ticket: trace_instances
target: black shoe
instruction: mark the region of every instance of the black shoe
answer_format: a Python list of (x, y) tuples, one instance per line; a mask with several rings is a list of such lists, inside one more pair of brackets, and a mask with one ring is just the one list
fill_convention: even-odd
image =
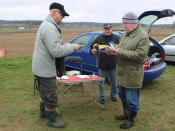
[(137, 113), (138, 112), (132, 111), (129, 110), (128, 120), (124, 123), (120, 125), (120, 128), (123, 129), (128, 129), (132, 126), (133, 126), (135, 119), (134, 121), (135, 117), (136, 119)]
[(124, 129), (129, 129), (132, 125), (133, 127), (134, 122), (128, 121), (127, 121), (119, 126), (121, 127), (119, 128)]
[(105, 99), (101, 99), (100, 102), (101, 104), (105, 104)]
[(117, 120), (127, 120), (128, 119), (128, 115), (124, 113), (123, 115), (117, 116), (114, 118)]
[(117, 98), (115, 97), (111, 97), (111, 99), (113, 102), (117, 102)]

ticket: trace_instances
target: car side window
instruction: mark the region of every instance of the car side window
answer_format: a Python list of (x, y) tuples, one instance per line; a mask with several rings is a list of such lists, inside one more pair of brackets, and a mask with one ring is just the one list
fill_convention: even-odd
[(169, 39), (165, 41), (165, 45), (175, 45), (175, 36), (174, 36)]
[(94, 36), (93, 41), (100, 35), (98, 34)]
[(85, 48), (89, 41), (91, 36), (91, 34), (88, 35), (84, 35), (77, 38), (70, 43), (77, 43), (84, 46), (83, 48)]

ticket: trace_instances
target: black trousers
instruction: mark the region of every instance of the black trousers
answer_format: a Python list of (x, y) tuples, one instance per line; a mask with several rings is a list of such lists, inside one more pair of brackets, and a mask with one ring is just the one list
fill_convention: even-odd
[(38, 83), (38, 87), (40, 94), (40, 96), (46, 108), (50, 110), (55, 110), (57, 108), (58, 104), (57, 105), (58, 101), (57, 87), (56, 82), (56, 77), (49, 78), (45, 78), (37, 76), (36, 77)]

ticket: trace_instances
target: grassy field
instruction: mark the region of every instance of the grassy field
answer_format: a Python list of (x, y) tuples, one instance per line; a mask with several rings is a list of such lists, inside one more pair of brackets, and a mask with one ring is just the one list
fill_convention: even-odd
[[(39, 94), (37, 91), (35, 98), (33, 95), (33, 75), (31, 69), (31, 65), (32, 57), (20, 57), (18, 58), (9, 58), (5, 60), (3, 59), (0, 60), (0, 101), (0, 131), (12, 131), (10, 130), (19, 131), (53, 131), (58, 130), (46, 126), (46, 119), (40, 119), (38, 116), (39, 112), (38, 108), (39, 100)], [(118, 97), (118, 102), (116, 103), (111, 102), (109, 96), (109, 85), (106, 83), (107, 104), (107, 108), (108, 109), (104, 110), (96, 104), (94, 103), (93, 94), (92, 83), (84, 83), (84, 93), (82, 93), (80, 87), (75, 87), (68, 90), (64, 100), (62, 116), (58, 116), (58, 119), (66, 123), (66, 128), (60, 130), (67, 131), (109, 131), (120, 130), (119, 125), (123, 122), (114, 120), (114, 118), (117, 115), (122, 114), (122, 109), (121, 102)], [(137, 117), (135, 125), (129, 131), (171, 131), (175, 130), (175, 87), (175, 80), (175, 70), (174, 63), (168, 63), (167, 69), (163, 75), (159, 78), (151, 82), (145, 83), (143, 84), (143, 88), (141, 89), (140, 104), (140, 110)], [(63, 86), (60, 82), (58, 85), (59, 103), (62, 94)], [(96, 94), (98, 94), (98, 86), (95, 87)]]
[[(33, 74), (31, 70), (31, 67), (33, 48), (36, 35), (36, 30), (32, 30), (28, 31), (16, 32), (6, 34), (2, 33), (0, 40), (0, 48), (5, 47), (8, 51), (7, 59), (0, 59), (0, 127), (0, 131), (55, 131), (59, 129), (50, 128), (46, 126), (46, 119), (41, 119), (38, 117), (39, 113), (39, 94), (37, 91), (35, 98), (33, 95)], [(65, 96), (62, 115), (57, 117), (60, 120), (66, 122), (66, 128), (59, 130), (68, 131), (113, 131), (120, 130), (119, 125), (123, 122), (114, 120), (114, 116), (122, 114), (122, 107), (121, 102), (118, 97), (118, 102), (114, 103), (110, 101), (109, 92), (109, 86), (106, 82), (107, 105), (107, 109), (104, 110), (96, 104), (94, 103), (92, 83), (84, 83), (84, 93), (82, 93), (80, 87), (74, 87), (68, 90)], [(135, 125), (128, 131), (175, 131), (175, 80), (175, 63), (167, 63), (167, 68), (163, 75), (157, 79), (143, 84), (143, 88), (141, 89), (140, 104), (140, 108)], [(82, 32), (92, 30), (94, 29), (63, 29), (63, 40), (68, 41), (76, 35)], [(62, 83), (58, 83), (59, 104), (62, 93), (63, 87)], [(171, 32), (163, 34), (153, 34), (156, 38), (156, 40), (160, 39), (169, 34)], [(94, 87), (97, 95), (99, 91), (98, 86)]]

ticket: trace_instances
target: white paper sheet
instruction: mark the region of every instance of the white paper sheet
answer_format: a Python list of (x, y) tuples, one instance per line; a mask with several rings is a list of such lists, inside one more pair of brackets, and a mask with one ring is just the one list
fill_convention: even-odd
[(91, 78), (87, 75), (76, 75), (77, 77), (82, 78)]
[(67, 76), (62, 76), (61, 79), (69, 79), (69, 77)]

